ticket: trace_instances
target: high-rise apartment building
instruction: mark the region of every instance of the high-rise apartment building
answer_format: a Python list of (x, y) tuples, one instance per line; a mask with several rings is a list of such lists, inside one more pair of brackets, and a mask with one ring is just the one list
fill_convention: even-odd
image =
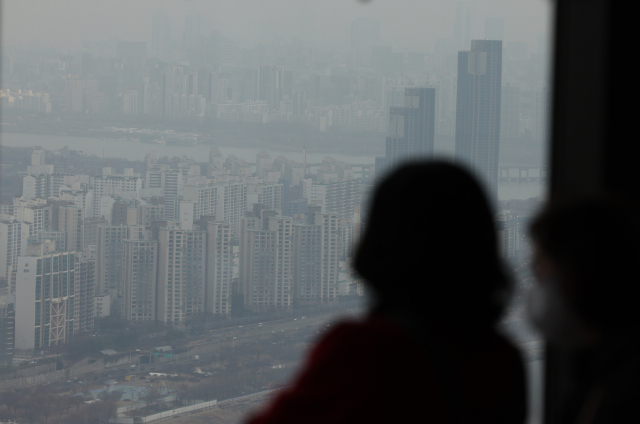
[(239, 228), (239, 223), (241, 216), (246, 212), (247, 196), (247, 188), (245, 183), (230, 181), (222, 183), (218, 188), (216, 211), (213, 215), (221, 222), (227, 222), (231, 224), (232, 232), (232, 238), (234, 242), (238, 240)]
[(209, 155), (209, 171), (208, 175), (211, 175), (211, 172), (220, 172), (220, 173), (224, 171), (224, 159), (217, 147), (211, 147)]
[(131, 321), (154, 321), (156, 318), (156, 294), (158, 242), (154, 240), (125, 240), (124, 271), (124, 319)]
[(158, 260), (156, 306), (156, 320), (166, 323), (180, 323), (193, 316), (205, 312), (206, 276), (206, 231), (187, 231), (177, 228), (169, 227), (159, 229)]
[(15, 349), (23, 349), (46, 348), (68, 342), (73, 333), (75, 313), (75, 252), (54, 252), (40, 256), (21, 256), (18, 261), (17, 270), (15, 314), (16, 323), (15, 328)]
[[(82, 184), (86, 184), (90, 181), (88, 175), (75, 174), (77, 175), (58, 173), (40, 173), (25, 176), (23, 179), (23, 200), (28, 200), (37, 198), (44, 199), (51, 197), (57, 197), (61, 196), (61, 189), (67, 190), (71, 187), (75, 187), (72, 191), (75, 197), (82, 196), (89, 199), (77, 199), (85, 203), (88, 200), (91, 204), (93, 193), (91, 190), (81, 190)], [(86, 192), (83, 194), (79, 192)]]
[(458, 55), (458, 79), (456, 121), (455, 148), (456, 162), (469, 166), (474, 170), (484, 184), (489, 197), (493, 202), (497, 201), (500, 128), (502, 57), (502, 41), (486, 40), (472, 40), (470, 51), (461, 51)]
[(280, 213), (284, 213), (284, 199), (285, 195), (284, 190), (284, 185), (277, 183), (259, 183), (255, 184), (247, 184), (247, 208), (254, 204), (262, 204), (266, 210), (276, 210)]
[(362, 201), (362, 185), (359, 179), (345, 179), (321, 183), (314, 183), (309, 179), (305, 179), (303, 186), (303, 197), (308, 200), (309, 207), (314, 206), (320, 206), (322, 213), (333, 213), (338, 214), (341, 219), (353, 220), (354, 207)]
[[(100, 217), (107, 214), (101, 212), (101, 199), (108, 196), (119, 195), (124, 192), (139, 192), (142, 188), (142, 179), (136, 176), (114, 175), (103, 175), (101, 176), (91, 177), (91, 184), (94, 192), (93, 211), (93, 217)], [(110, 206), (109, 211), (108, 215), (110, 215)]]
[(164, 198), (164, 202), (165, 208), (164, 212), (166, 220), (177, 220), (178, 211), (177, 208), (179, 198), (183, 196), (184, 177), (179, 169), (172, 169), (166, 165), (153, 165), (152, 168), (147, 170), (145, 184), (145, 188), (159, 189), (157, 195)]
[(0, 220), (0, 277), (9, 277), (10, 270), (15, 270), (18, 263), (18, 257), (25, 255), (28, 243), (29, 233), (29, 224), (15, 220)]
[(304, 165), (282, 156), (278, 156), (274, 163), (274, 167), (280, 171), (283, 179), (289, 181), (289, 186), (295, 186), (301, 184), (301, 182), (305, 177), (305, 172)]
[(285, 72), (283, 67), (277, 66), (261, 65), (256, 71), (255, 96), (255, 100), (260, 101), (266, 101), (269, 107), (269, 110), (278, 110), (280, 101), (283, 99), (283, 93), (285, 82)]
[(200, 219), (201, 216), (215, 216), (217, 211), (218, 193), (218, 185), (215, 180), (207, 179), (200, 179), (187, 182), (184, 187), (184, 194), (183, 198), (185, 201), (194, 202), (194, 219)]
[(5, 288), (0, 290), (0, 365), (5, 365), (12, 366), (12, 361), (14, 354), (15, 332), (15, 293), (8, 293), (8, 290)]
[(137, 224), (146, 227), (144, 228), (150, 227), (152, 221), (162, 221), (165, 219), (164, 212), (164, 204), (143, 204), (138, 206), (137, 211)]
[(117, 202), (112, 205), (111, 221), (111, 225), (137, 225), (137, 216), (138, 214), (136, 209), (131, 207), (128, 202)]
[(61, 231), (65, 233), (65, 246), (61, 250), (82, 252), (84, 248), (84, 236), (83, 232), (84, 228), (84, 209), (67, 205), (58, 208), (58, 231)]
[(29, 237), (36, 237), (40, 231), (49, 229), (52, 225), (52, 208), (46, 205), (46, 201), (43, 199), (24, 200), (19, 198), (14, 198), (14, 219), (18, 221), (28, 223), (29, 227)]
[(74, 329), (73, 333), (83, 333), (92, 330), (94, 326), (94, 312), (96, 279), (95, 270), (95, 261), (90, 259), (78, 259), (76, 256), (74, 280), (75, 284), (74, 295)]
[(194, 202), (193, 219), (197, 220), (204, 216), (215, 216), (216, 220), (232, 224), (233, 234), (234, 240), (237, 240), (239, 228), (239, 220), (246, 210), (247, 200), (247, 186), (244, 182), (233, 179), (226, 180), (196, 179), (189, 181), (184, 187), (183, 201)]
[(293, 219), (286, 217), (270, 217), (268, 221), (268, 226), (263, 229), (245, 230), (246, 241), (241, 245), (245, 248), (240, 252), (240, 262), (245, 268), (239, 283), (240, 289), (244, 296), (245, 305), (253, 309), (286, 309), (292, 307), (294, 298), (293, 271)]
[(124, 282), (125, 278), (124, 274), (125, 256), (125, 240), (139, 240), (145, 238), (145, 232), (144, 227), (140, 226), (110, 225), (98, 226), (98, 240), (96, 252), (96, 270), (97, 294), (109, 293), (111, 297), (111, 307), (117, 314), (124, 314), (124, 299), (125, 291)]
[[(85, 218), (84, 222), (83, 235), (84, 239), (83, 241), (83, 245), (86, 249), (89, 246), (97, 246), (98, 242), (98, 230), (99, 226), (109, 225), (109, 221), (105, 219), (97, 217)], [(40, 238), (44, 237), (47, 238), (53, 238), (46, 236), (48, 233), (44, 233)]]
[(233, 256), (231, 240), (232, 236), (231, 224), (213, 221), (206, 224), (207, 238), (206, 301), (206, 311), (209, 313), (227, 315), (231, 314), (231, 298), (232, 292), (231, 288)]
[(295, 297), (300, 305), (312, 305), (332, 302), (336, 300), (338, 295), (338, 268), (341, 250), (339, 221), (338, 214), (311, 213), (307, 223), (293, 225), (294, 235), (293, 249), (294, 253), (294, 277)]
[(391, 107), (389, 114), (389, 132), (386, 142), (386, 165), (389, 169), (408, 159), (429, 158), (433, 156), (435, 129), (435, 102), (436, 94), (434, 88), (406, 88), (404, 95), (404, 107)]

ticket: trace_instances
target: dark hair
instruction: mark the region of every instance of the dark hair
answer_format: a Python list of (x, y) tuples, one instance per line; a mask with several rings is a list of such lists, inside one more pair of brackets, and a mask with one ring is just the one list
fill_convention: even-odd
[(493, 215), (482, 189), (470, 173), (458, 166), (442, 161), (408, 163), (396, 170), (379, 185), (374, 195), (364, 235), (358, 246), (354, 261), (355, 269), (368, 283), (378, 303), (418, 311), (434, 318), (443, 318), (449, 323), (491, 325), (501, 315), (503, 303), (498, 296), (507, 290), (508, 281), (498, 255)]
[(553, 200), (532, 223), (530, 231), (535, 244), (557, 264), (562, 278), (569, 280), (576, 289), (576, 308), (583, 318), (591, 324), (607, 331), (637, 325), (638, 318), (636, 297), (631, 293), (638, 285), (638, 274), (637, 267), (640, 262), (640, 236), (637, 207), (618, 198), (601, 196), (593, 196), (573, 199)]

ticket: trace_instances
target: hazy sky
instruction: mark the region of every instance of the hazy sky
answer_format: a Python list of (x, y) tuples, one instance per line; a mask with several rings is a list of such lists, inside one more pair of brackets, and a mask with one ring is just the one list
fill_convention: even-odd
[[(2, 16), (2, 42), (4, 46), (44, 47), (53, 45), (64, 51), (76, 51), (83, 41), (98, 41), (111, 39), (151, 41), (151, 15), (158, 9), (165, 9), (172, 18), (172, 38), (181, 39), (186, 14), (191, 8), (201, 13), (203, 34), (208, 35), (214, 29), (239, 42), (241, 47), (253, 47), (256, 43), (272, 41), (277, 35), (286, 43), (294, 36), (314, 45), (347, 50), (349, 45), (349, 24), (360, 16), (381, 19), (381, 38), (383, 43), (405, 51), (431, 51), (436, 38), (452, 37), (457, 1), (443, 0), (375, 0), (365, 3), (355, 0), (1, 0), (3, 5)], [(484, 33), (484, 17), (505, 17), (505, 41), (528, 41), (531, 51), (535, 52), (538, 37), (545, 32), (550, 24), (551, 0), (470, 0), (474, 10), (471, 32), (473, 38), (482, 38)]]

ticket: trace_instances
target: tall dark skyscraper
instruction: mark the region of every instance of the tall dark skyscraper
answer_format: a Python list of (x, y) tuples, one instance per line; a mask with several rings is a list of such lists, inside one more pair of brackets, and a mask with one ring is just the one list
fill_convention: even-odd
[(458, 55), (458, 71), (456, 117), (455, 150), (456, 161), (464, 165), (470, 166), (484, 182), (489, 198), (497, 202), (500, 125), (501, 95), (502, 48), (502, 41), (484, 40), (471, 40), (471, 51), (461, 51)]
[(255, 96), (255, 100), (267, 101), (270, 110), (278, 110), (282, 99), (285, 82), (285, 72), (284, 67), (278, 66), (269, 66), (265, 65), (259, 67), (256, 72)]
[(386, 142), (386, 158), (385, 165), (386, 169), (390, 169), (405, 160), (429, 157), (433, 156), (435, 127), (435, 88), (405, 88), (404, 107), (390, 107), (389, 132)]

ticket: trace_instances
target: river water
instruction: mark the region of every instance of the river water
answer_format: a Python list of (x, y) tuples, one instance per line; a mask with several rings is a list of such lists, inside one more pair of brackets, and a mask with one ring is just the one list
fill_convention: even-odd
[[(4, 132), (0, 134), (2, 146), (15, 147), (27, 147), (40, 146), (47, 150), (58, 150), (68, 145), (68, 149), (81, 151), (85, 154), (108, 157), (115, 157), (130, 160), (143, 160), (146, 154), (155, 149), (158, 156), (179, 157), (185, 156), (200, 162), (208, 161), (210, 145), (198, 145), (190, 147), (143, 143), (130, 141), (68, 136), (19, 133), (8, 133)], [(499, 200), (522, 199), (544, 196), (546, 191), (544, 184), (540, 183), (512, 183), (499, 183), (498, 194)], [(303, 160), (303, 151), (284, 151), (269, 149), (223, 146), (217, 147), (225, 158), (230, 155), (234, 155), (248, 162), (255, 162), (256, 154), (263, 149), (274, 158), (281, 155), (299, 162)], [(327, 156), (352, 164), (375, 164), (375, 155), (338, 154), (313, 151), (307, 150), (307, 163), (319, 163)], [(441, 157), (450, 157), (450, 152), (442, 151)]]

